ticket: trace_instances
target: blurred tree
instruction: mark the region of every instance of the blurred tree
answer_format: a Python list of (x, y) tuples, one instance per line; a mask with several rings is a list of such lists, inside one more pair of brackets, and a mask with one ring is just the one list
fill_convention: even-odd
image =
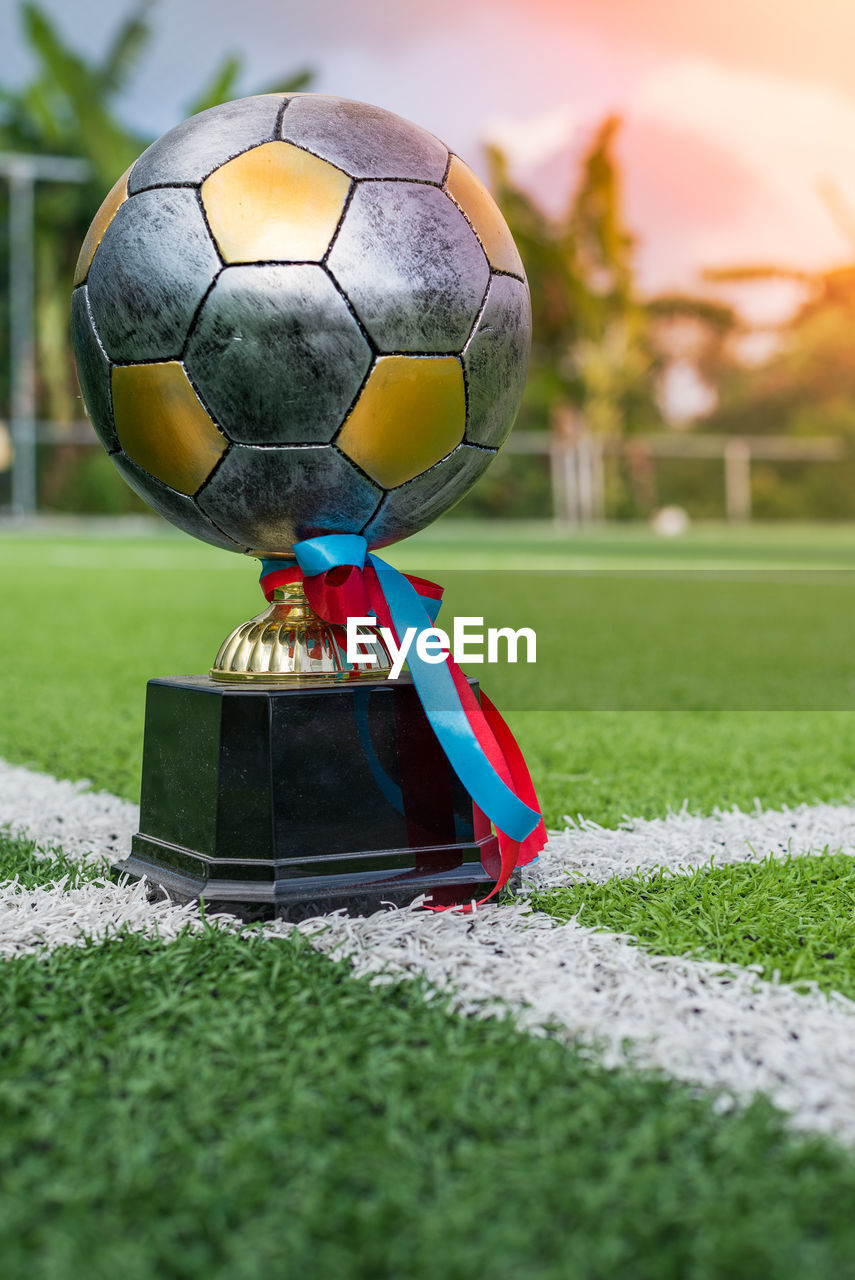
[[(40, 415), (53, 421), (70, 422), (79, 416), (79, 402), (67, 336), (68, 307), (74, 264), (86, 230), (106, 191), (152, 140), (123, 124), (117, 106), (152, 38), (151, 15), (155, 0), (141, 0), (121, 23), (101, 60), (88, 59), (70, 47), (45, 12), (35, 3), (23, 3), (20, 11), (24, 32), (37, 67), (31, 80), (20, 89), (0, 88), (0, 150), (45, 153), (83, 158), (90, 165), (92, 176), (89, 183), (58, 187), (46, 184), (39, 189), (36, 218), (36, 301)], [(189, 115), (239, 95), (243, 63), (239, 55), (227, 55), (186, 107)], [(78, 457), (72, 446), (53, 450), (51, 463), (43, 484), (47, 501), (56, 500), (69, 479), (69, 467)], [(306, 88), (314, 74), (304, 68), (251, 92), (292, 92)], [(0, 403), (8, 403), (8, 315), (0, 316)], [(0, 289), (8, 296), (6, 254), (0, 254)], [(5, 224), (7, 193), (2, 189), (0, 216)]]
[(601, 124), (581, 165), (580, 178), (566, 209), (558, 219), (550, 219), (525, 192), (512, 182), (503, 154), (493, 147), (488, 151), (494, 191), (520, 249), (532, 294), (534, 342), (522, 426), (548, 421), (558, 405), (570, 406), (583, 420), (588, 430), (607, 435), (644, 430), (661, 422), (655, 391), (658, 356), (652, 341), (646, 310), (636, 294), (633, 265), (634, 240), (623, 224), (620, 202), (620, 180), (613, 154), (613, 141), (620, 122), (613, 116)]
[(659, 381), (670, 357), (669, 335), (675, 324), (692, 324), (703, 334), (707, 353), (737, 321), (732, 309), (701, 299), (675, 294), (644, 300), (637, 285), (634, 262), (635, 239), (624, 225), (621, 203), (621, 178), (613, 150), (620, 119), (610, 116), (600, 125), (581, 163), (579, 179), (564, 214), (552, 220), (511, 180), (504, 157), (496, 147), (488, 150), (494, 192), (520, 248), (532, 294), (534, 339), (525, 418), (545, 421), (554, 403), (563, 401), (579, 412), (589, 430), (603, 434), (631, 434), (663, 426)]
[(775, 329), (773, 347), (763, 361), (747, 363), (735, 356), (719, 365), (719, 405), (705, 420), (705, 426), (718, 431), (787, 434), (843, 434), (855, 441), (855, 362), (851, 356), (855, 346), (855, 264), (813, 274), (774, 266), (747, 266), (706, 273), (710, 280), (733, 283), (787, 279), (803, 286), (803, 302)]
[[(855, 365), (851, 354), (855, 345), (855, 262), (830, 270), (811, 272), (778, 265), (753, 264), (706, 271), (705, 278), (714, 283), (741, 284), (787, 281), (799, 287), (800, 299), (794, 310), (772, 330), (770, 348), (763, 360), (748, 362), (739, 358), (738, 350), (719, 362), (719, 404), (708, 418), (708, 426), (720, 431), (745, 431), (748, 422), (752, 431), (786, 434), (843, 434), (855, 441)], [(819, 186), (819, 192), (843, 236), (850, 241), (855, 260), (855, 215), (837, 186), (829, 180)]]
[[(675, 358), (691, 358), (703, 379), (737, 320), (732, 309), (707, 300), (675, 294), (643, 299), (636, 279), (634, 257), (636, 241), (623, 222), (620, 171), (613, 151), (620, 119), (610, 116), (599, 126), (581, 162), (578, 180), (564, 212), (553, 220), (511, 179), (504, 156), (497, 148), (488, 148), (493, 191), (520, 249), (531, 290), (534, 334), (529, 378), (519, 420), (520, 428), (542, 428), (548, 423), (561, 433), (619, 437), (659, 430), (665, 426), (664, 379)], [(639, 447), (627, 453), (636, 505), (650, 505), (649, 460)]]
[[(715, 284), (741, 285), (787, 281), (796, 286), (799, 300), (790, 314), (765, 331), (766, 349), (761, 358), (745, 358), (741, 344), (724, 340), (707, 364), (705, 375), (716, 387), (716, 405), (696, 426), (701, 430), (736, 434), (813, 435), (842, 436), (851, 442), (852, 456), (831, 467), (826, 463), (759, 464), (752, 469), (755, 513), (769, 517), (851, 518), (855, 513), (855, 360), (855, 265), (851, 264), (815, 273), (773, 264), (751, 264), (705, 271), (706, 280)], [(834, 184), (826, 182), (820, 189), (830, 213), (855, 251), (855, 216)]]

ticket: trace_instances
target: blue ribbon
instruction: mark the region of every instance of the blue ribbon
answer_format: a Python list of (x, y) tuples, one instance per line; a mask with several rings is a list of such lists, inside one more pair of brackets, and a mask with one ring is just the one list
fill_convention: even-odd
[[(419, 657), (414, 643), (409, 650), (407, 661), (415, 687), (428, 719), (448, 759), (463, 785), (478, 806), (500, 829), (516, 841), (522, 841), (538, 825), (541, 815), (520, 800), (493, 768), (469, 723), (447, 664), (426, 663)], [(399, 639), (412, 627), (418, 635), (432, 627), (440, 601), (424, 600), (404, 575), (368, 550), (368, 544), (360, 534), (334, 534), (307, 539), (294, 544), (294, 551), (299, 567), (307, 578), (344, 565), (364, 569), (367, 560), (375, 570)], [(281, 566), (280, 562), (263, 562), (263, 574)], [(428, 605), (436, 605), (432, 617)]]

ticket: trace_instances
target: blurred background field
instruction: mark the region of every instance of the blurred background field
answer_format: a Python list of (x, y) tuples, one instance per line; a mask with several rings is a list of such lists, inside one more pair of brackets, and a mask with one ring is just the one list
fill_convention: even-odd
[[(528, 529), (523, 543), (530, 565), (550, 564), (550, 598), (577, 648), (563, 684), (539, 678), (536, 700), (508, 708), (508, 717), (530, 764), (548, 822), (555, 827), (574, 814), (614, 826), (625, 815), (661, 816), (686, 802), (693, 812), (710, 812), (716, 806), (776, 805), (848, 798), (855, 773), (855, 711), (839, 710), (812, 685), (822, 667), (823, 635), (811, 651), (813, 618), (787, 575), (804, 575), (809, 592), (824, 582), (848, 604), (837, 631), (839, 640), (855, 594), (853, 539), (847, 530), (787, 528), (775, 540), (756, 530), (748, 537), (723, 528), (700, 531), (677, 543), (654, 540), (647, 531), (581, 535), (571, 551), (547, 530)], [(208, 670), (219, 642), (236, 622), (260, 610), (254, 562), (174, 534), (123, 536), (110, 526), (98, 532), (5, 533), (0, 542), (0, 663), (5, 674), (0, 729), (0, 757), (138, 799), (145, 683), (152, 676)], [(742, 574), (744, 564), (774, 565), (792, 601), (798, 627), (790, 635), (773, 614), (768, 629), (785, 635), (783, 658), (754, 645), (748, 688), (771, 667), (778, 671), (783, 693), (778, 708), (740, 706), (727, 694), (727, 672), (718, 671), (720, 701), (709, 700), (703, 664), (695, 682), (673, 684), (670, 657), (640, 640), (657, 619), (657, 599), (642, 604), (624, 632), (614, 635), (614, 620), (625, 608), (625, 585), (646, 583), (644, 563), (659, 566), (653, 582), (673, 584), (678, 596), (694, 563)], [(466, 526), (449, 522), (428, 530), (392, 554), (399, 566), (464, 583), (463, 609), (471, 608), (471, 590), (508, 582), (504, 557), (520, 545), (512, 526), (500, 525), (478, 540), (467, 535)], [(685, 614), (701, 665), (722, 646), (720, 631), (704, 632), (704, 610)], [(471, 668), (501, 705), (508, 705), (501, 667)], [(576, 597), (580, 588), (601, 593), (599, 609), (580, 609)], [(635, 655), (646, 650), (657, 660), (638, 674)], [(838, 653), (828, 648), (828, 664), (843, 680)], [(610, 699), (599, 710), (590, 693), (600, 687)], [(823, 616), (825, 625), (835, 625), (834, 595)], [(800, 661), (809, 695), (798, 702)], [(851, 705), (853, 684), (848, 682), (843, 705)]]

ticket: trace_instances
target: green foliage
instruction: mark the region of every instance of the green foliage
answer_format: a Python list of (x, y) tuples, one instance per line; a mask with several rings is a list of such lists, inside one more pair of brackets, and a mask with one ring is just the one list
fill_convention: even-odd
[[(682, 357), (689, 334), (693, 358), (702, 377), (714, 377), (725, 346), (739, 324), (734, 309), (708, 299), (674, 293), (651, 298), (643, 297), (635, 276), (635, 240), (623, 221), (620, 171), (614, 154), (620, 120), (610, 116), (600, 125), (580, 163), (578, 179), (566, 209), (552, 219), (511, 179), (504, 156), (495, 148), (488, 150), (494, 192), (519, 247), (532, 295), (533, 340), (528, 382), (516, 428), (551, 430), (568, 441), (588, 432), (614, 440), (662, 430), (666, 425), (661, 404), (664, 377), (674, 359)], [(606, 478), (606, 506), (611, 517), (630, 518), (648, 515), (656, 502), (653, 469), (638, 452), (628, 449), (619, 464), (610, 466)], [(493, 468), (479, 488), (478, 510), (527, 517), (531, 508), (495, 476)], [(512, 463), (522, 471), (534, 471), (528, 459), (516, 455)], [(543, 513), (551, 506), (551, 494), (545, 493)], [(476, 509), (471, 501), (462, 511)]]
[(237, 83), (242, 70), (242, 59), (236, 55), (229, 55), (215, 70), (210, 79), (191, 104), (187, 114), (194, 115), (219, 103), (237, 97)]
[[(855, 457), (847, 457), (837, 463), (803, 462), (756, 463), (752, 468), (752, 503), (754, 512), (759, 519), (852, 520), (855, 516)], [(823, 431), (834, 429), (832, 422), (818, 424)]]
[(545, 519), (551, 514), (552, 503), (548, 457), (513, 453), (506, 450), (499, 453), (481, 480), (453, 509), (455, 519)]
[(812, 282), (805, 302), (780, 329), (776, 349), (761, 365), (746, 367), (738, 363), (723, 366), (720, 375), (720, 405), (704, 424), (714, 430), (803, 435), (825, 434), (844, 435), (855, 443), (855, 375), (851, 355), (855, 332), (855, 266), (819, 274)]
[(647, 429), (661, 421), (655, 402), (655, 372), (657, 361), (645, 308), (637, 295), (632, 266), (633, 239), (624, 227), (620, 205), (620, 179), (612, 151), (619, 120), (610, 117), (601, 125), (581, 165), (578, 183), (566, 211), (554, 222), (510, 179), (503, 157), (495, 148), (490, 153), (493, 187), (524, 260), (532, 296), (534, 340), (526, 411), (542, 428), (558, 402), (573, 407), (589, 429), (609, 436)]
[(707, 300), (676, 294), (643, 300), (635, 278), (634, 259), (635, 240), (624, 224), (621, 203), (621, 181), (614, 150), (620, 119), (611, 116), (601, 124), (581, 162), (577, 184), (566, 209), (556, 220), (550, 219), (527, 194), (511, 181), (503, 155), (494, 148), (489, 152), (494, 190), (521, 252), (532, 294), (534, 340), (529, 381), (521, 424), (545, 427), (557, 408), (568, 406), (574, 414), (562, 429), (586, 429), (602, 435), (619, 436), (663, 428), (658, 399), (659, 381), (668, 361), (667, 324), (691, 322), (716, 343), (737, 324), (732, 309)]
[(43, 491), (43, 499), (52, 511), (78, 513), (83, 512), (100, 515), (147, 514), (150, 509), (123, 480), (104, 451), (96, 448), (59, 445), (53, 448), (73, 451), (67, 465), (53, 468), (53, 484), (50, 492)]
[(718, 406), (701, 424), (702, 429), (730, 433), (808, 436), (826, 435), (844, 439), (848, 452), (839, 465), (781, 462), (756, 464), (752, 470), (753, 510), (761, 518), (851, 519), (855, 513), (855, 373), (851, 356), (855, 334), (855, 266), (850, 265), (814, 274), (774, 265), (748, 265), (705, 273), (711, 281), (744, 283), (786, 279), (802, 286), (802, 301), (793, 314), (778, 327), (773, 351), (759, 363), (746, 364), (735, 350), (723, 346), (705, 374), (718, 390)]
[[(230, 54), (225, 57), (220, 66), (215, 69), (208, 82), (187, 107), (185, 115), (190, 116), (231, 99), (242, 96), (238, 88), (244, 65), (243, 60), (238, 54)], [(253, 92), (259, 93), (292, 93), (307, 90), (314, 78), (314, 72), (307, 68), (286, 77), (280, 77), (270, 84)]]
[(825, 855), (782, 860), (767, 857), (762, 863), (700, 868), (681, 874), (666, 870), (598, 884), (582, 883), (536, 895), (534, 905), (563, 920), (578, 917), (580, 923), (631, 935), (653, 954), (687, 955), (741, 967), (755, 965), (767, 980), (778, 974), (781, 981), (798, 984), (816, 983), (823, 989), (855, 998), (855, 862), (850, 855), (825, 851)]
[(765, 1101), (724, 1116), (691, 1089), (649, 1076), (605, 1070), (559, 1042), (522, 1036), (509, 1021), (459, 1020), (412, 983), (373, 988), (296, 938), (267, 940), (252, 932), (241, 937), (211, 927), (166, 945), (139, 935), (12, 960), (0, 966), (0, 999), (6, 1012), (0, 1028), (0, 1251), (9, 1274), (63, 1280), (172, 1276), (247, 1280), (279, 1273), (334, 1277), (538, 1277), (629, 1275), (644, 1280), (840, 1277), (855, 1249), (855, 1162), (827, 1141), (791, 1137)]
[[(0, 150), (55, 154), (83, 159), (90, 165), (91, 181), (82, 184), (42, 185), (37, 198), (36, 249), (37, 260), (36, 297), (40, 416), (60, 422), (72, 422), (83, 416), (67, 340), (68, 308), (74, 265), (87, 228), (106, 193), (152, 139), (129, 128), (119, 116), (118, 104), (152, 39), (153, 0), (140, 0), (119, 24), (103, 58), (97, 62), (67, 44), (52, 19), (37, 3), (22, 3), (20, 11), (23, 30), (37, 67), (32, 80), (16, 91), (0, 86)], [(188, 107), (188, 114), (240, 95), (241, 58), (229, 54)], [(55, 451), (40, 475), (42, 492), (48, 500), (75, 487), (74, 473), (83, 456), (72, 450)], [(0, 313), (0, 417), (8, 394), (8, 317)], [(285, 92), (307, 87), (314, 74), (306, 69), (282, 78), (264, 91)], [(0, 254), (0, 293), (7, 296), (6, 254)], [(0, 226), (6, 226), (6, 190), (0, 194)]]
[(53, 148), (62, 154), (83, 156), (92, 166), (95, 183), (103, 190), (112, 184), (139, 152), (139, 140), (113, 117), (112, 100), (118, 90), (123, 88), (130, 61), (141, 52), (148, 34), (140, 11), (121, 29), (105, 63), (92, 65), (66, 46), (46, 14), (36, 4), (28, 3), (22, 9), (25, 35), (40, 64), (37, 78), (23, 90), (23, 123), (29, 126), (38, 151)]
[(147, 17), (154, 7), (155, 0), (142, 0), (117, 29), (100, 67), (100, 79), (103, 90), (111, 96), (121, 92), (129, 82), (138, 63), (152, 39), (152, 30)]

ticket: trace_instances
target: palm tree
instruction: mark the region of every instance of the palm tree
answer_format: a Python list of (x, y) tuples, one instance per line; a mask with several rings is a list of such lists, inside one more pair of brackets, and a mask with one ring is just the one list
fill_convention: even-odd
[[(613, 151), (620, 120), (610, 116), (599, 126), (581, 163), (578, 180), (563, 214), (551, 220), (510, 177), (505, 159), (497, 149), (489, 149), (493, 189), (521, 251), (531, 289), (534, 337), (530, 375), (520, 420), (523, 429), (551, 421), (554, 429), (573, 435), (585, 434), (610, 442), (663, 428), (661, 400), (662, 380), (672, 357), (671, 342), (675, 325), (693, 325), (701, 337), (695, 344), (698, 359), (712, 362), (726, 335), (733, 331), (738, 321), (732, 309), (701, 298), (675, 294), (643, 299), (636, 278), (634, 260), (636, 241), (622, 219), (620, 172)], [(646, 488), (644, 451), (635, 448), (627, 455), (637, 498)]]
[(855, 440), (855, 367), (851, 358), (855, 339), (855, 264), (812, 273), (773, 265), (751, 265), (707, 272), (708, 278), (724, 284), (788, 280), (802, 287), (802, 298), (792, 313), (767, 331), (774, 342), (764, 359), (748, 364), (736, 357), (720, 364), (718, 405), (703, 424), (710, 430), (744, 433), (748, 423), (753, 434), (841, 434)]

